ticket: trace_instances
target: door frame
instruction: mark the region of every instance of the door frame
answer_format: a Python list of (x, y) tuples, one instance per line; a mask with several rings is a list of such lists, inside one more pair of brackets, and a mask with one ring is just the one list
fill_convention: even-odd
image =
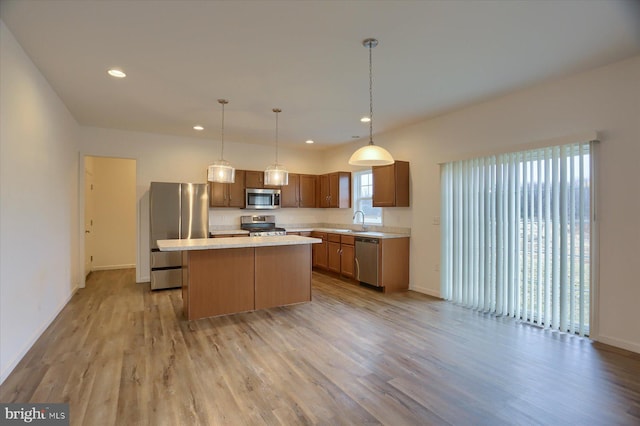
[[(85, 220), (85, 175), (86, 157), (108, 158), (117, 159), (134, 160), (136, 168), (136, 175), (134, 184), (137, 189), (138, 173), (139, 175), (138, 159), (134, 157), (104, 155), (100, 155), (83, 152), (79, 152), (78, 171), (78, 225), (77, 229), (78, 241), (78, 264), (79, 288), (86, 288), (85, 251), (84, 236), (86, 227)], [(138, 192), (136, 188), (136, 269), (136, 282), (140, 282), (140, 256), (140, 204)]]

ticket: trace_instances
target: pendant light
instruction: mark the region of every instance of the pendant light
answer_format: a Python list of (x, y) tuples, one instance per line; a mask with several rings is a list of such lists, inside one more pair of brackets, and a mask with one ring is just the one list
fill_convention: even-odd
[(214, 162), (212, 165), (208, 166), (208, 181), (222, 183), (234, 183), (235, 179), (235, 169), (223, 158), (224, 148), (224, 109), (228, 101), (224, 99), (218, 99), (218, 103), (222, 105), (221, 137), (221, 152), (220, 159)]
[(388, 151), (381, 147), (374, 145), (372, 136), (373, 112), (372, 83), (372, 49), (378, 45), (378, 40), (371, 38), (363, 40), (363, 46), (369, 48), (369, 97), (370, 103), (369, 126), (369, 144), (359, 149), (353, 153), (349, 160), (349, 165), (364, 166), (371, 166), (388, 165), (394, 163), (394, 159)]
[(276, 152), (275, 163), (271, 165), (265, 170), (264, 175), (264, 184), (272, 186), (281, 186), (288, 185), (288, 172), (284, 166), (278, 163), (278, 115), (281, 111), (281, 109), (275, 108), (272, 110), (276, 115), (275, 142), (276, 148)]

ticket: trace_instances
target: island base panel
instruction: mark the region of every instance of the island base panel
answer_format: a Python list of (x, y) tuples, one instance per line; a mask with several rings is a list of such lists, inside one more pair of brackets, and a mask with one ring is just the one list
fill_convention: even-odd
[(255, 250), (255, 309), (261, 309), (311, 301), (311, 245), (294, 245), (290, 246), (259, 247)]
[(185, 302), (187, 319), (191, 320), (254, 310), (254, 248), (236, 248), (223, 250), (197, 250), (186, 252), (188, 268), (188, 282), (182, 284), (189, 286), (184, 293), (188, 298)]

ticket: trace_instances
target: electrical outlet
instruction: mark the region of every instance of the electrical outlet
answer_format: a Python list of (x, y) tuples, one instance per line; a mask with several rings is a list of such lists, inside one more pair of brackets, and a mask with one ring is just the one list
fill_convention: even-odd
[(439, 264), (435, 264), (435, 266), (434, 270), (437, 272), (441, 271), (440, 270)]
[(440, 225), (440, 217), (434, 217), (432, 223), (434, 225)]

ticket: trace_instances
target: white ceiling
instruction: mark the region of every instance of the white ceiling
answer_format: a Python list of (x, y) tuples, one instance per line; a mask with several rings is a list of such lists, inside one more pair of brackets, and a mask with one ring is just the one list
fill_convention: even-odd
[[(374, 134), (538, 83), (640, 54), (640, 2), (635, 0), (513, 1), (336, 1), (76, 0), (1, 0), (0, 16), (81, 125), (217, 139), (220, 133), (220, 107), (217, 98), (229, 98), (225, 116), (225, 140), (273, 144), (275, 123), (272, 107), (280, 107), (280, 143), (307, 148), (303, 141), (313, 139), (317, 149), (351, 141), (353, 136), (367, 137), (369, 127), (358, 120), (368, 113), (368, 51), (360, 44), (366, 37), (376, 37), (380, 43), (373, 51), (374, 95)], [(127, 72), (128, 78), (119, 81), (107, 76), (106, 69), (117, 65)], [(191, 128), (200, 123), (207, 129), (199, 133)]]

